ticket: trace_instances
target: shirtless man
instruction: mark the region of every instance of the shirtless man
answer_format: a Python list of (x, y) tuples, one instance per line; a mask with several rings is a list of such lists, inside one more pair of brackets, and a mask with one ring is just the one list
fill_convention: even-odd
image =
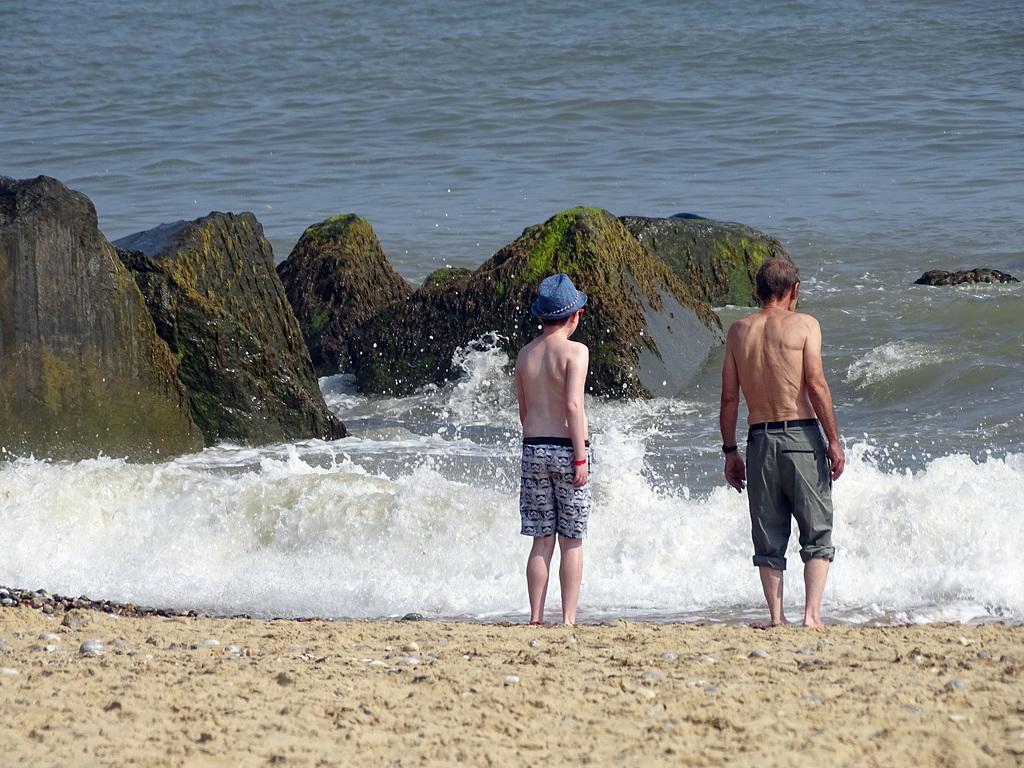
[(569, 340), (580, 322), (588, 296), (577, 290), (567, 275), (557, 274), (542, 281), (531, 312), (543, 322), (543, 333), (520, 350), (515, 370), (520, 420), (523, 430), (522, 478), (520, 498), (521, 534), (534, 537), (526, 569), (532, 624), (543, 624), (550, 563), (557, 538), (561, 553), (559, 571), (563, 623), (574, 624), (582, 576), (582, 546), (591, 504), (589, 461), (588, 424), (584, 409), (584, 387), (589, 365), (589, 351), (585, 345)]
[[(773, 626), (787, 623), (783, 611), (783, 578), (792, 516), (798, 523), (805, 584), (804, 626), (821, 627), (820, 605), (834, 548), (831, 544), (832, 519), (831, 485), (843, 472), (845, 460), (834, 415), (832, 399), (822, 368), (820, 326), (812, 316), (796, 313), (799, 273), (791, 261), (770, 258), (763, 263), (756, 276), (756, 292), (762, 310), (734, 323), (728, 332), (723, 370), (720, 421), (727, 483), (741, 492), (747, 482), (754, 553)], [(750, 476), (737, 449), (736, 430), (741, 389), (749, 410), (747, 454)]]

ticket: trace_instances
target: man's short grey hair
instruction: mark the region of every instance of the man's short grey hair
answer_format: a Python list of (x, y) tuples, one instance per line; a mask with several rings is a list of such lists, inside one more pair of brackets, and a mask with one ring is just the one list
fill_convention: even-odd
[(762, 306), (773, 300), (784, 299), (796, 284), (800, 282), (799, 270), (793, 262), (787, 259), (772, 257), (763, 262), (756, 275), (755, 282), (757, 300)]

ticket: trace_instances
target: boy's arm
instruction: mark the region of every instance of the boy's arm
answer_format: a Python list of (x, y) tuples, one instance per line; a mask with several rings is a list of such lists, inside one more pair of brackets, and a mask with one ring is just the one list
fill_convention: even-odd
[(526, 402), (524, 386), (517, 361), (517, 365), (515, 371), (515, 378), (517, 393), (519, 415), (521, 426), (524, 425), (526, 413)]
[(585, 383), (589, 364), (589, 350), (584, 344), (573, 343), (572, 353), (568, 357), (566, 365), (565, 390), (566, 401), (565, 406), (566, 417), (570, 438), (573, 444), (575, 462), (583, 461), (583, 465), (575, 464), (573, 486), (580, 487), (586, 484), (588, 477), (587, 456), (585, 443), (587, 436), (587, 423), (584, 408)]

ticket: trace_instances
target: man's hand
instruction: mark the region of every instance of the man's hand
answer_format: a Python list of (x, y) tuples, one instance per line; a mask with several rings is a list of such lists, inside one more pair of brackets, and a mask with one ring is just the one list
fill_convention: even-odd
[(583, 487), (587, 483), (588, 477), (588, 463), (583, 463), (585, 464), (575, 466), (574, 471), (573, 486), (577, 488)]
[(729, 485), (736, 489), (738, 492), (742, 492), (745, 486), (745, 465), (737, 450), (726, 454), (725, 475), (726, 479)]
[(845, 457), (842, 448), (837, 441), (829, 443), (827, 453), (830, 465), (830, 475), (832, 482), (840, 477), (845, 467)]

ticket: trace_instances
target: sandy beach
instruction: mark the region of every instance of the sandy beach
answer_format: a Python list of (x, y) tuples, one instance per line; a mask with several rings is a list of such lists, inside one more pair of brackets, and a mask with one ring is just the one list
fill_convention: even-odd
[(1024, 766), (1024, 630), (1021, 626), (940, 624), (889, 628), (761, 629), (745, 626), (617, 623), (599, 626), (540, 627), (406, 621), (347, 622), (228, 619), (159, 616), (127, 617), (79, 609), (51, 616), (25, 606), (0, 608), (0, 746), (3, 765), (293, 766), (486, 765), (683, 765)]

